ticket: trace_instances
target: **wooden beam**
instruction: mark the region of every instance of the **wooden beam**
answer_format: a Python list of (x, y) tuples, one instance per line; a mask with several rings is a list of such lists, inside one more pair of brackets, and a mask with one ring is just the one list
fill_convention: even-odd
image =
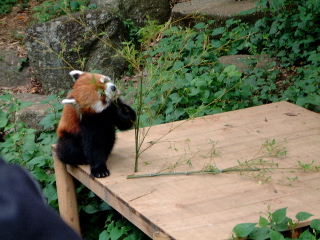
[[(67, 165), (67, 172), (78, 180), (153, 239), (181, 239), (185, 240), (204, 239), (212, 239), (223, 240), (231, 238), (233, 227), (242, 222), (255, 222), (267, 212), (286, 207), (288, 208), (288, 217), (293, 218), (297, 212), (306, 211), (314, 214), (314, 218), (320, 218), (320, 190), (319, 186), (320, 176), (319, 172), (297, 170), (299, 162), (319, 165), (320, 153), (320, 115), (290, 103), (282, 102), (202, 117), (186, 121), (182, 121), (153, 126), (148, 133), (141, 149), (149, 148), (140, 157), (141, 166), (138, 174), (145, 174), (163, 171), (185, 171), (200, 170), (209, 164), (222, 169), (238, 165), (241, 162), (262, 158), (276, 165), (280, 168), (260, 175), (240, 174), (195, 175), (189, 176), (174, 176), (134, 179), (127, 179), (127, 176), (133, 174), (135, 151), (134, 131), (118, 132), (115, 147), (107, 162), (111, 175), (105, 178), (90, 178), (90, 169), (88, 165), (74, 167)], [(270, 147), (286, 152), (283, 157), (269, 156), (267, 148), (263, 146), (269, 142)], [(148, 128), (140, 130), (147, 132)]]
[(57, 192), (58, 196), (59, 210), (61, 216), (67, 224), (69, 224), (77, 233), (81, 235), (81, 231), (80, 227), (78, 209), (76, 194), (74, 182), (72, 176), (67, 172), (66, 165), (59, 160), (57, 156), (55, 151), (55, 147), (53, 145), (53, 151), (54, 164), (56, 180)]

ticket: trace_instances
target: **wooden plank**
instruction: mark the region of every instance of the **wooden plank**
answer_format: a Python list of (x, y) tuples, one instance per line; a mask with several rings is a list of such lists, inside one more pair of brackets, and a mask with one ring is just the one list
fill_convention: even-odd
[(77, 200), (76, 195), (75, 188), (72, 176), (67, 172), (66, 165), (58, 159), (54, 148), (53, 150), (54, 166), (55, 170), (56, 182), (58, 198), (59, 209), (62, 219), (68, 224), (80, 235), (81, 235), (80, 223), (79, 220)]
[[(266, 212), (269, 206), (274, 210), (283, 207), (288, 207), (289, 216), (293, 216), (300, 211), (309, 211), (319, 218), (320, 214), (320, 174), (310, 172), (277, 170), (270, 173), (271, 181), (263, 185), (262, 176), (255, 178), (246, 174), (241, 175), (236, 173), (215, 175), (172, 176), (141, 179), (126, 179), (127, 175), (132, 174), (134, 161), (134, 131), (120, 132), (115, 148), (108, 162), (111, 176), (103, 179), (90, 179), (88, 166), (74, 167), (68, 167), (68, 171), (148, 235), (155, 238), (159, 235), (176, 239), (230, 239), (233, 226), (243, 222), (257, 222), (261, 214)], [(140, 160), (140, 173), (152, 173), (163, 170), (177, 163), (175, 171), (200, 170), (207, 164), (214, 164), (221, 169), (237, 165), (239, 161), (245, 161), (253, 158), (257, 158), (265, 153), (261, 146), (268, 140), (276, 139), (277, 144), (284, 146), (288, 152), (284, 158), (271, 158), (281, 167), (296, 167), (299, 161), (305, 162), (320, 161), (320, 115), (286, 102), (272, 104), (203, 117), (187, 121), (183, 121), (165, 124), (152, 127), (144, 143), (143, 148), (149, 147), (151, 143), (156, 143), (143, 153)], [(156, 142), (160, 137), (162, 141)]]

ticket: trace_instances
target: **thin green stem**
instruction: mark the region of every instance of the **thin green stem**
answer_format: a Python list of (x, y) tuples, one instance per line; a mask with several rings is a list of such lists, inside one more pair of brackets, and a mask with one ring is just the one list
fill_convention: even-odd
[(142, 107), (143, 103), (142, 100), (143, 93), (142, 80), (143, 76), (141, 76), (139, 80), (139, 96), (138, 100), (139, 104), (138, 103), (137, 119), (135, 127), (135, 139), (136, 143), (135, 145), (136, 149), (135, 157), (134, 172), (138, 172), (138, 164), (140, 153), (140, 151), (141, 145), (137, 144), (139, 143), (140, 123), (140, 119), (142, 111)]
[(182, 172), (161, 172), (148, 174), (132, 175), (128, 175), (127, 178), (128, 179), (142, 178), (151, 177), (164, 176), (168, 176), (173, 175), (171, 176), (182, 175), (188, 175), (205, 174), (209, 174), (216, 175), (221, 173), (234, 172), (238, 172), (255, 171), (259, 171), (262, 169), (256, 168), (229, 168), (220, 170), (219, 169), (209, 170), (188, 171)]

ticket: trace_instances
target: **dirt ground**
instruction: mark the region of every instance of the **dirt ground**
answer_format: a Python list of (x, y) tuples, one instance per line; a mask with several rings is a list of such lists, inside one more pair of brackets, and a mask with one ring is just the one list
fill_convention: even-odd
[[(32, 15), (32, 8), (40, 3), (36, 0), (30, 0), (28, 8), (23, 9), (19, 6), (13, 7), (12, 11), (6, 15), (0, 16), (0, 49), (12, 49), (16, 51), (20, 57), (27, 57), (27, 52), (25, 48), (23, 43), (26, 31), (31, 24), (33, 20)], [(15, 88), (10, 88), (0, 87), (0, 92), (5, 91), (10, 91), (15, 93), (19, 92), (36, 93), (42, 93), (41, 84), (34, 79), (30, 77), (30, 83), (26, 86), (22, 86)]]
[(17, 49), (22, 56), (27, 55), (23, 46), (23, 41), (25, 34), (26, 29), (29, 27), (32, 21), (32, 8), (40, 3), (35, 0), (30, 0), (28, 8), (23, 9), (19, 6), (15, 6), (10, 13), (2, 16), (0, 16), (0, 49), (6, 48)]

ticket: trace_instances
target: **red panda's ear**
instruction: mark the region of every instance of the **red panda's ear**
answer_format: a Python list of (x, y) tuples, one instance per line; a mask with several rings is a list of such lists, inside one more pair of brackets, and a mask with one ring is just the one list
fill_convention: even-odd
[(68, 99), (63, 99), (62, 102), (62, 104), (76, 104), (76, 100), (73, 98), (66, 98)]
[(85, 73), (83, 72), (78, 70), (74, 70), (70, 72), (69, 71), (69, 75), (75, 80), (76, 80), (83, 74)]

